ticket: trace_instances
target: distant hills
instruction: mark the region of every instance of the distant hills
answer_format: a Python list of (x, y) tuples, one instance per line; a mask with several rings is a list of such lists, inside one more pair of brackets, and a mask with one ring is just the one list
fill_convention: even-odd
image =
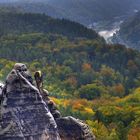
[(0, 2), (10, 6), (19, 7), (23, 9), (28, 12), (42, 13), (46, 13), (46, 14), (51, 16), (60, 18), (64, 18), (79, 22), (86, 25), (90, 24), (94, 22), (106, 20), (111, 20), (125, 16), (134, 13), (134, 10), (140, 9), (140, 1), (138, 0), (105, 0), (107, 1), (101, 0), (58, 0), (21, 0), (9, 0), (5, 1), (6, 0)]
[(129, 18), (121, 25), (120, 30), (114, 37), (114, 41), (115, 43), (117, 42), (127, 45), (129, 47), (134, 48), (140, 50), (140, 13), (139, 11), (136, 15)]

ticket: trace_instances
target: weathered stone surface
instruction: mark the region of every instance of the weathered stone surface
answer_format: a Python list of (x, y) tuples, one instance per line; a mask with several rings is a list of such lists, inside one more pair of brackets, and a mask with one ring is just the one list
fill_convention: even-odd
[(62, 140), (95, 140), (95, 136), (94, 136), (89, 128), (85, 123), (80, 120), (76, 119), (72, 117), (63, 117), (56, 120), (56, 121), (58, 128), (60, 136)]
[(3, 106), (2, 111), (2, 120), (0, 123), (0, 140), (59, 140), (60, 138), (57, 130), (57, 126), (55, 121), (52, 115), (48, 109), (48, 108), (40, 95), (40, 94), (36, 88), (37, 87), (30, 86), (30, 84), (26, 83), (25, 79), (22, 79), (22, 77), (19, 78), (19, 76), (14, 69), (8, 76), (7, 79), (6, 92), (4, 93), (6, 97), (6, 104)]

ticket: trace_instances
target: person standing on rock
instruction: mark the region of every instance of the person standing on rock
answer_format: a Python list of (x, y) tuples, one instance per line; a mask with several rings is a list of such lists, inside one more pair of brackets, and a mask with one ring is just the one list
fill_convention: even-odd
[(62, 117), (61, 116), (60, 112), (59, 112), (55, 103), (51, 100), (50, 100), (49, 96), (49, 92), (45, 89), (43, 87), (43, 76), (41, 71), (36, 71), (34, 75), (35, 81), (36, 81), (36, 85), (40, 92), (43, 98), (43, 99), (46, 103), (50, 111), (54, 118), (55, 119)]

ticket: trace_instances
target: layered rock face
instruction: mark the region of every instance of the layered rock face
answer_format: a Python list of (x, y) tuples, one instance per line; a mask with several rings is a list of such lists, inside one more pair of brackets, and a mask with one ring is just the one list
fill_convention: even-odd
[[(51, 113), (50, 107), (49, 109), (48, 106), (48, 99), (47, 101), (43, 100), (43, 99), (39, 90), (33, 85), (33, 81), (32, 78), (27, 70), (26, 66), (23, 64), (16, 64), (14, 68), (9, 74), (7, 77), (5, 86), (2, 88), (1, 99), (1, 103), (0, 130), (0, 140), (61, 140), (59, 139), (66, 140), (94, 140), (95, 138), (86, 124), (72, 117), (62, 117), (58, 115), (57, 115), (56, 119)], [(60, 113), (53, 113), (55, 114), (59, 114)], [(54, 110), (57, 112), (56, 109)]]
[(26, 83), (26, 80), (18, 75), (15, 69), (13, 69), (7, 78), (4, 96), (6, 96), (3, 102), (4, 102), (2, 109), (2, 119), (0, 123), (1, 128), (0, 139), (3, 140), (60, 140), (60, 138), (57, 130), (57, 126), (53, 117), (48, 109), (39, 92), (37, 88), (32, 85), (28, 83)]

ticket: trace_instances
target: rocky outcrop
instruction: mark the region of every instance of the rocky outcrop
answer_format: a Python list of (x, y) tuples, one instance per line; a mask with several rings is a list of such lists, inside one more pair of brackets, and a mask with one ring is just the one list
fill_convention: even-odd
[[(57, 117), (54, 115), (59, 114), (59, 110), (57, 113), (57, 108), (52, 104), (51, 108), (47, 106), (49, 106), (48, 101), (44, 101), (38, 89), (33, 83), (33, 80), (24, 64), (16, 64), (14, 68), (9, 74), (7, 77), (5, 86), (2, 88), (1, 99), (2, 107), (1, 105), (0, 130), (0, 140), (61, 140), (59, 139), (66, 140), (94, 140), (95, 138), (86, 124), (83, 123), (83, 122), (72, 117), (61, 117), (61, 115), (57, 115)], [(52, 111), (49, 110), (52, 109)]]
[(63, 140), (95, 140), (95, 137), (90, 130), (88, 126), (89, 125), (87, 125), (83, 122), (80, 120), (76, 119), (72, 117), (63, 117), (58, 119), (57, 118), (56, 122), (58, 126), (58, 130), (61, 138)]
[(6, 81), (6, 85), (4, 93), (5, 98), (3, 102), (4, 102), (2, 110), (2, 119), (0, 123), (1, 128), (0, 139), (3, 140), (60, 140), (60, 138), (57, 130), (57, 126), (55, 121), (52, 115), (48, 109), (44, 101), (43, 101), (37, 88), (25, 81), (27, 80), (20, 76), (14, 68), (8, 76)]

